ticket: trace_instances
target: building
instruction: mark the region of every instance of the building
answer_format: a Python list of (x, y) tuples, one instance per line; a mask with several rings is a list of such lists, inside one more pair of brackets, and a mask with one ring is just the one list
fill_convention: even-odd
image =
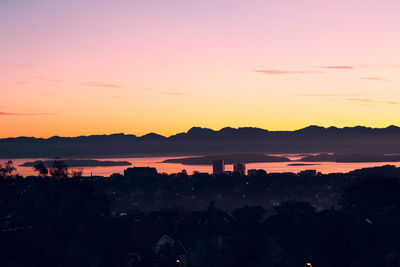
[(268, 173), (265, 170), (261, 169), (249, 169), (248, 172), (248, 176), (256, 176), (261, 175), (265, 175)]
[(146, 176), (146, 177), (153, 176), (157, 175), (157, 172), (156, 168), (150, 167), (132, 167), (134, 168), (129, 168), (125, 170), (124, 171), (124, 176), (127, 177), (132, 177), (139, 176), (143, 177)]
[(112, 179), (118, 179), (123, 178), (123, 175), (119, 173), (114, 173), (110, 175), (109, 178)]
[(218, 261), (219, 257), (226, 251), (231, 241), (230, 236), (234, 228), (234, 221), (233, 217), (219, 209), (216, 209), (214, 203), (211, 203), (207, 211), (198, 212), (194, 212), (187, 216), (182, 226), (182, 232), (187, 233), (187, 235), (183, 237), (182, 241), (187, 246), (189, 253), (189, 257), (190, 266), (198, 266), (217, 267), (221, 266)]
[(214, 160), (213, 163), (213, 174), (216, 175), (223, 174), (225, 170), (224, 160)]
[(245, 164), (241, 163), (238, 163), (234, 164), (234, 172), (235, 174), (246, 175), (246, 171)]
[(176, 241), (169, 236), (165, 234), (152, 246), (153, 252), (156, 256), (157, 259), (154, 266), (165, 266), (166, 262), (168, 262), (168, 258), (172, 256), (175, 260), (176, 266), (182, 267), (186, 267), (188, 264), (188, 252), (181, 242), (178, 240)]
[(303, 170), (305, 171), (300, 171), (298, 174), (301, 176), (315, 176), (317, 175), (317, 171), (315, 170)]

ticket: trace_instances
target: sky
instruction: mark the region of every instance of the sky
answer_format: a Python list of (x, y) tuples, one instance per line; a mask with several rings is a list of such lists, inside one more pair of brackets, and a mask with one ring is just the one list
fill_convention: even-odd
[(293, 130), (313, 125), (342, 127), (360, 125), (372, 127), (400, 126), (400, 2), (396, 0), (207, 0), (196, 1), (174, 0), (0, 0), (0, 138), (22, 136), (42, 137), (121, 133), (140, 135), (153, 132), (168, 136), (196, 126), (217, 129), (225, 127), (258, 127), (271, 130)]

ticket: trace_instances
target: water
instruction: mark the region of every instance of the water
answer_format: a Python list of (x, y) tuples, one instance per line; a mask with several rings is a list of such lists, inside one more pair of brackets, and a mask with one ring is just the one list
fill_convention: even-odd
[[(103, 158), (97, 160), (124, 161), (132, 162), (132, 166), (100, 167), (87, 167), (81, 168), (83, 175), (93, 175), (108, 176), (114, 173), (122, 173), (126, 168), (135, 166), (140, 167), (155, 167), (159, 173), (163, 172), (168, 174), (177, 173), (185, 169), (190, 175), (195, 171), (212, 173), (212, 166), (202, 165), (185, 165), (177, 163), (163, 163), (161, 162), (167, 159), (177, 158), (179, 157), (147, 157), (145, 158)], [(307, 164), (312, 164), (314, 165), (298, 166), (289, 166), (288, 163), (296, 163), (294, 162), (275, 162), (273, 163), (250, 163), (246, 164), (246, 169), (263, 169), (269, 172), (292, 172), (296, 173), (303, 170), (314, 169), (324, 174), (340, 172), (348, 172), (357, 169), (369, 167), (381, 166), (390, 164), (391, 165), (400, 166), (400, 162), (384, 162), (362, 163), (346, 163), (324, 162), (300, 162)], [(35, 175), (37, 174), (32, 167), (21, 167), (20, 165), (28, 161), (35, 161), (40, 159), (24, 158), (26, 159), (12, 159), (17, 168), (17, 172), (22, 176)], [(299, 159), (302, 156), (295, 154), (296, 155), (278, 155), (287, 157), (293, 160)], [(233, 171), (233, 165), (226, 165), (226, 171)], [(1, 163), (6, 160), (0, 160)]]

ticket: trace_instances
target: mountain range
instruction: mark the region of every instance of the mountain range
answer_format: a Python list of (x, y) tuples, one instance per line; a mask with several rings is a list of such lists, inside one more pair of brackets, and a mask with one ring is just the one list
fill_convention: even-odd
[(322, 152), (347, 153), (400, 153), (400, 127), (394, 126), (383, 128), (372, 128), (360, 126), (339, 128), (331, 127), (310, 126), (302, 129), (291, 131), (269, 131), (264, 129), (248, 127), (238, 128), (227, 127), (217, 131), (207, 128), (193, 127), (188, 132), (180, 133), (167, 137), (154, 133), (138, 136), (127, 134), (95, 135), (72, 137), (64, 137), (54, 136), (50, 138), (21, 137), (0, 139), (0, 158), (30, 158), (73, 157), (80, 158), (99, 157), (130, 157), (157, 156), (204, 155), (228, 153), (299, 153)]

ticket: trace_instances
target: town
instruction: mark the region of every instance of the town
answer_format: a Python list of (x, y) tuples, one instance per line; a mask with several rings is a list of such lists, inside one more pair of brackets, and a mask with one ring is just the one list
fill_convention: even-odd
[[(400, 192), (400, 168), (388, 166), (357, 170), (349, 173), (323, 174), (311, 170), (298, 173), (269, 173), (264, 170), (249, 170), (246, 176), (244, 164), (236, 164), (233, 173), (224, 172), (224, 162), (220, 160), (213, 163), (213, 174), (199, 173), (188, 175), (185, 171), (170, 175), (159, 173), (152, 167), (134, 167), (126, 169), (124, 174), (114, 174), (109, 177), (82, 177), (81, 173), (69, 170), (65, 163), (58, 159), (51, 167), (36, 165), (37, 176), (22, 177), (15, 173), (12, 162), (3, 163), (0, 170), (0, 188), (1, 216), (0, 235), (3, 246), (1, 252), (4, 266), (41, 266), (45, 265), (62, 266), (88, 266), (94, 263), (103, 266), (153, 266), (373, 266), (399, 266), (400, 255), (396, 245), (400, 242), (400, 236), (396, 230), (399, 223)], [(54, 262), (64, 262), (58, 265)]]

